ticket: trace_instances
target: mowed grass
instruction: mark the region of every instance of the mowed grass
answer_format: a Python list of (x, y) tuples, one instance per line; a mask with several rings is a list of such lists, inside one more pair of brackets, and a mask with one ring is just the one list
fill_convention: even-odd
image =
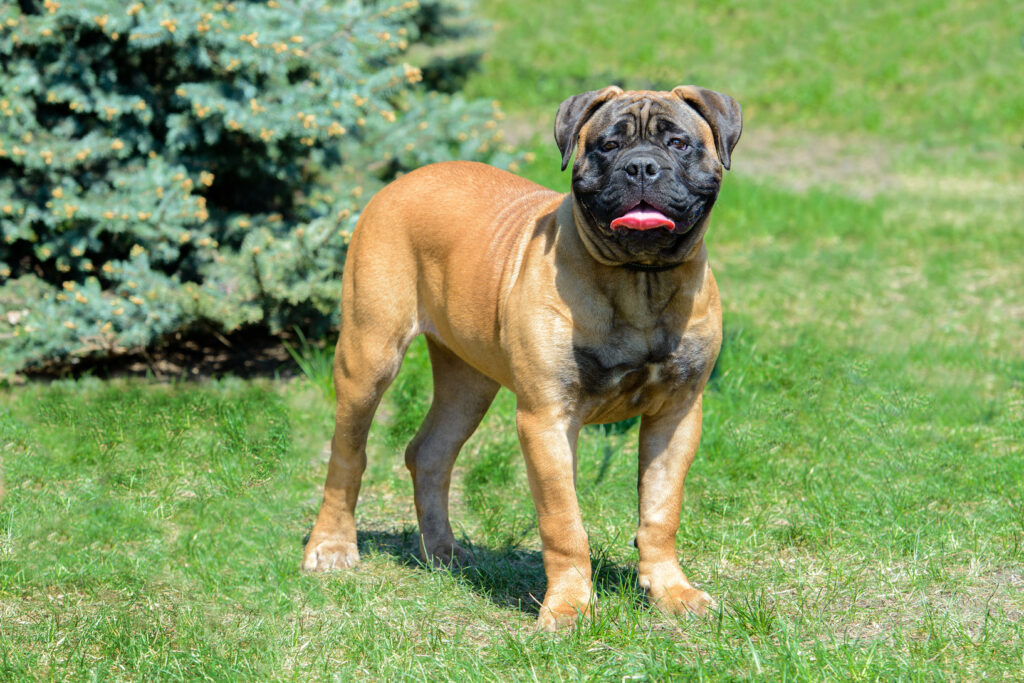
[[(500, 97), (518, 118), (552, 116), (563, 86), (596, 87), (613, 72), (627, 84), (697, 82), (731, 92), (748, 104), (748, 126), (713, 217), (708, 243), (725, 310), (725, 344), (705, 398), (704, 438), (687, 483), (677, 550), (685, 572), (720, 602), (708, 620), (666, 618), (646, 605), (635, 583), (636, 424), (586, 428), (580, 442), (579, 496), (592, 547), (597, 613), (573, 632), (542, 636), (530, 630), (544, 586), (534, 513), (515, 436), (513, 397), (504, 390), (459, 459), (452, 504), (456, 535), (474, 552), (475, 566), (455, 574), (417, 564), (415, 514), (401, 452), (431, 401), (426, 347), (416, 343), (379, 413), (358, 515), (364, 564), (355, 572), (312, 577), (298, 571), (303, 542), (317, 511), (333, 414), (324, 374), (329, 351), (301, 350), (310, 379), (164, 383), (86, 380), (0, 389), (0, 453), (8, 492), (0, 505), (0, 679), (723, 680), (1019, 679), (1024, 662), (1024, 275), (1018, 260), (1024, 214), (1019, 147), (998, 152), (1021, 93), (998, 79), (1005, 65), (1021, 58), (1020, 44), (999, 50), (1012, 28), (1007, 5), (914, 5), (893, 25), (881, 21), (897, 11), (844, 3), (831, 10), (798, 3), (763, 11), (726, 4), (667, 15), (593, 3), (580, 7), (532, 2), (484, 4), (502, 23), (476, 92)], [(822, 173), (795, 185), (784, 164), (754, 173), (743, 169), (744, 144), (772, 131), (784, 162), (807, 161), (816, 137), (793, 134), (787, 108), (775, 112), (762, 101), (777, 90), (799, 104), (795, 124), (860, 148), (908, 151), (885, 159), (883, 180), (866, 193), (859, 177)], [(820, 97), (816, 69), (847, 91), (870, 73), (881, 83), (894, 53), (907, 74), (932, 73), (939, 84), (957, 84), (949, 116), (975, 101), (978, 146), (957, 135), (945, 153), (932, 146), (950, 128), (932, 94)], [(528, 174), (542, 183), (565, 189), (546, 129)], [(965, 18), (963, 30), (929, 33), (914, 17)], [(757, 76), (771, 71), (781, 83), (774, 91)], [(730, 90), (718, 77), (747, 84)], [(683, 18), (685, 39), (672, 37)]]
[(1019, 149), (1024, 100), (1017, 76), (1024, 66), (1024, 51), (1021, 47), (1021, 8), (1012, 0), (981, 2), (938, 2), (934, 0), (906, 0), (896, 3), (873, 0), (831, 3), (790, 2), (750, 3), (733, 0), (713, 2), (638, 0), (617, 3), (570, 0), (566, 2), (483, 0), (479, 3), (496, 28), (482, 71), (468, 82), (468, 94), (499, 98), (515, 111), (548, 110), (570, 94), (615, 83), (625, 87), (666, 89), (689, 82), (715, 88), (740, 97), (749, 123), (852, 133), (874, 133), (941, 147), (963, 144), (1001, 147), (1013, 139)]

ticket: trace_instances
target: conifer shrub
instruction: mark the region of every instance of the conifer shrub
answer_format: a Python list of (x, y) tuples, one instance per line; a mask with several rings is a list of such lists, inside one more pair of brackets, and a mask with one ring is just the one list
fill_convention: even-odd
[(222, 333), (260, 324), (275, 332), (295, 326), (316, 332), (330, 325), (336, 312), (347, 240), (361, 206), (381, 184), (425, 163), (448, 159), (474, 159), (514, 168), (514, 151), (501, 143), (498, 105), (429, 90), (421, 82), (424, 69), (439, 70), (438, 64), (409, 65), (401, 60), (411, 44), (442, 40), (473, 27), (464, 2), (401, 0), (382, 3), (335, 0), (287, 0), (216, 2), (200, 0), (19, 0), (0, 7), (0, 376), (51, 360), (138, 349), (168, 334), (204, 330)]

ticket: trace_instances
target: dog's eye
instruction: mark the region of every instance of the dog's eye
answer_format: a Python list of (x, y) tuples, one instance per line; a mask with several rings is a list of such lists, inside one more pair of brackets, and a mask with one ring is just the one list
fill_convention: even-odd
[(676, 149), (682, 150), (687, 149), (688, 145), (686, 141), (680, 138), (670, 138), (668, 145)]
[(619, 144), (615, 141), (609, 140), (602, 145), (601, 148), (603, 151), (608, 152), (618, 148)]

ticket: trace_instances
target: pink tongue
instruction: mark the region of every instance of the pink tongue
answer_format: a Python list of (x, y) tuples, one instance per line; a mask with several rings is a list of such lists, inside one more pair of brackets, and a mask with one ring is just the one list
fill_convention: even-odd
[(658, 211), (652, 209), (646, 210), (638, 209), (634, 209), (615, 219), (611, 223), (611, 228), (616, 229), (623, 228), (635, 230), (647, 230), (662, 227), (672, 230), (675, 226), (674, 222)]

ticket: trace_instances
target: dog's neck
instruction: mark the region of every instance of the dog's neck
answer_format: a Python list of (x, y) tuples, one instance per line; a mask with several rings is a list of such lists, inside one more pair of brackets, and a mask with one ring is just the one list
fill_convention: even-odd
[(688, 251), (685, 260), (679, 263), (662, 265), (637, 263), (610, 263), (596, 255), (593, 245), (588, 244), (585, 230), (580, 229), (578, 222), (582, 217), (578, 216), (570, 194), (555, 213), (560, 235), (558, 239), (561, 258), (565, 259), (563, 265), (573, 271), (591, 271), (591, 276), (585, 279), (593, 284), (620, 315), (641, 327), (646, 327), (648, 322), (655, 324), (661, 313), (670, 305), (685, 305), (693, 300), (706, 284), (708, 260), (702, 235)]
[(592, 259), (601, 264), (639, 272), (666, 272), (685, 267), (689, 263), (699, 259), (703, 249), (703, 235), (706, 230), (708, 218), (706, 217), (683, 236), (683, 243), (679, 246), (685, 250), (671, 256), (671, 261), (657, 261), (653, 262), (638, 255), (634, 260), (618, 246), (601, 244), (600, 230), (592, 225), (594, 219), (570, 192), (565, 201), (570, 207), (564, 220), (559, 221), (564, 225), (573, 224), (581, 242)]

